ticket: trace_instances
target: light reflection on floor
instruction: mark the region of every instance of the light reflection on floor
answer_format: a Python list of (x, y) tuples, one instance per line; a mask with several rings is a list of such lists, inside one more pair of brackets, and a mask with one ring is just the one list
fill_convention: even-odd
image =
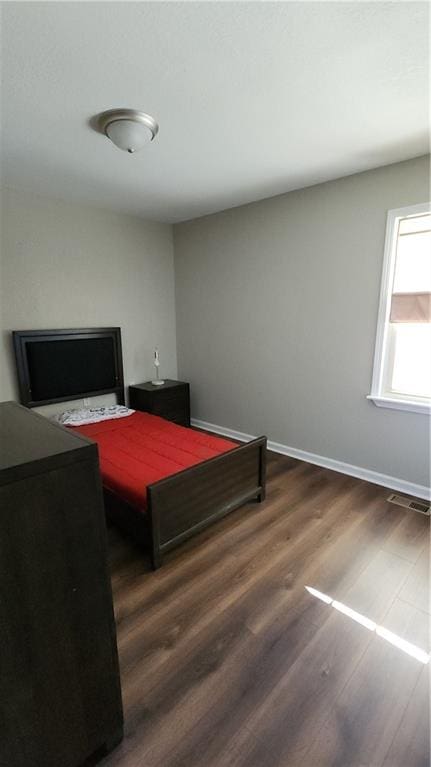
[(407, 654), (424, 664), (428, 664), (430, 660), (430, 654), (413, 644), (405, 640), (382, 626), (377, 625), (374, 621), (349, 607), (343, 603), (338, 601), (318, 590), (309, 586), (304, 587), (311, 595), (350, 618), (369, 630), (374, 632), (380, 637)]

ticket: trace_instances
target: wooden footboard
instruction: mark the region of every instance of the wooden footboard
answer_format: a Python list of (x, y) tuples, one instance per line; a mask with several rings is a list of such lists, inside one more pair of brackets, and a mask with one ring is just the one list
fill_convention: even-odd
[(127, 532), (137, 544), (144, 546), (150, 543), (153, 570), (161, 566), (163, 553), (173, 548), (246, 502), (255, 498), (263, 502), (265, 495), (266, 467), (266, 437), (262, 437), (150, 485), (147, 489), (147, 507), (145, 511), (134, 507), (105, 487), (104, 492), (106, 513), (113, 523)]
[(264, 500), (265, 494), (266, 464), (266, 437), (262, 437), (150, 485), (147, 489), (148, 512), (151, 530), (152, 546), (152, 562), (154, 570), (161, 566), (163, 553), (176, 546), (251, 499)]

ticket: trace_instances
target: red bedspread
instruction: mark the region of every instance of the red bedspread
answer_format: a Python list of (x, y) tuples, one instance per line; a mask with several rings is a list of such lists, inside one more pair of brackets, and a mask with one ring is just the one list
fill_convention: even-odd
[(77, 427), (72, 427), (97, 442), (103, 483), (107, 488), (112, 490), (135, 506), (146, 507), (146, 487), (150, 484), (236, 447), (234, 443), (222, 438), (208, 435), (177, 425), (157, 416), (142, 412), (136, 412), (130, 416)]

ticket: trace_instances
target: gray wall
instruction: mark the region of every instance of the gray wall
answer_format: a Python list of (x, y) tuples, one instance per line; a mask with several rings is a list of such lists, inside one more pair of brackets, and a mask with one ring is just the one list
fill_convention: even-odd
[(169, 225), (147, 222), (139, 218), (57, 201), (4, 189), (2, 193), (2, 234), (0, 291), (2, 336), (0, 350), (0, 400), (18, 399), (14, 361), (12, 355), (10, 331), (16, 329), (107, 326), (121, 326), (122, 332), (125, 383), (147, 380), (153, 376), (152, 353), (155, 344), (160, 346), (162, 376), (177, 377), (172, 229)]
[(429, 416), (378, 408), (365, 398), (370, 390), (387, 210), (425, 201), (429, 193), (429, 158), (424, 157), (312, 187), (174, 226), (177, 321), (177, 351), (180, 377), (191, 381), (193, 417), (256, 435), (263, 433), (276, 442), (424, 485), (429, 483)]

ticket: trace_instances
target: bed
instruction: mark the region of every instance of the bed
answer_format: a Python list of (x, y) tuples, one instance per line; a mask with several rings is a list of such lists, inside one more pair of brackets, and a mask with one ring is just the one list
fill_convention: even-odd
[[(77, 427), (84, 435), (98, 443), (107, 516), (119, 527), (129, 533), (138, 544), (149, 546), (153, 569), (160, 568), (164, 554), (253, 498), (260, 502), (265, 499), (266, 457), (266, 437), (261, 437), (239, 446), (228, 440), (174, 424), (161, 418), (145, 413), (137, 412), (130, 416)], [(13, 335), (22, 403), (30, 407), (101, 394), (115, 393), (120, 404), (125, 402), (120, 328), (94, 328), (86, 329), (16, 331)]]
[(265, 461), (266, 439), (263, 437), (241, 446), (222, 438), (177, 425), (157, 416), (141, 412), (136, 412), (126, 418), (76, 427), (84, 435), (97, 442), (105, 497), (106, 512), (111, 521), (131, 535), (136, 542), (144, 546), (150, 544), (152, 565), (155, 570), (161, 566), (163, 554), (249, 500), (263, 501), (265, 493)]

